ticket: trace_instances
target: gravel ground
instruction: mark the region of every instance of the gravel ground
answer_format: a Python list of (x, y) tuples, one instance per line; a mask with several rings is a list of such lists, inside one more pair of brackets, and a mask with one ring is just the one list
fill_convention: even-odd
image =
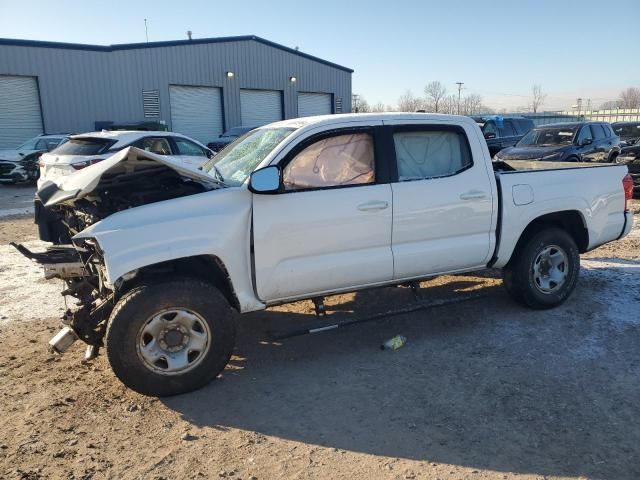
[[(41, 281), (40, 270), (5, 244), (13, 239), (38, 248), (33, 222), (28, 218), (0, 218), (0, 404), (4, 424), (0, 434), (0, 478), (132, 478), (169, 479), (197, 478), (384, 479), (427, 478), (454, 479), (555, 478), (640, 479), (640, 422), (638, 415), (640, 380), (640, 227), (626, 238), (583, 256), (581, 277), (575, 293), (562, 307), (549, 311), (529, 311), (512, 302), (502, 288), (498, 272), (442, 277), (424, 283), (419, 295), (427, 301), (474, 293), (482, 298), (459, 304), (399, 316), (335, 331), (278, 342), (271, 341), (265, 332), (317, 324), (311, 302), (302, 302), (238, 317), (238, 343), (230, 366), (219, 379), (200, 391), (167, 399), (148, 399), (126, 389), (114, 378), (103, 355), (89, 364), (81, 364), (82, 346), (76, 345), (62, 357), (47, 354), (46, 343), (59, 327), (57, 317), (63, 307), (59, 283)], [(406, 306), (413, 298), (408, 288), (386, 288), (329, 298), (330, 315), (354, 312), (365, 314)], [(381, 342), (399, 332), (409, 338), (406, 347), (394, 352), (378, 350)]]

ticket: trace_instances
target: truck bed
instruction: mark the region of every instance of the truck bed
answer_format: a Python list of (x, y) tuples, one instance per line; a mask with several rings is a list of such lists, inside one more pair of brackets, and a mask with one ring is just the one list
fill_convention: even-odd
[(517, 160), (511, 161), (492, 162), (498, 190), (500, 216), (496, 230), (497, 238), (497, 246), (494, 257), (496, 267), (503, 267), (509, 259), (521, 234), (529, 223), (542, 216), (564, 212), (571, 212), (579, 216), (579, 223), (588, 233), (588, 243), (580, 249), (587, 251), (621, 236), (627, 224), (625, 213), (625, 201), (622, 182), (627, 172), (626, 165), (589, 163), (529, 161)]

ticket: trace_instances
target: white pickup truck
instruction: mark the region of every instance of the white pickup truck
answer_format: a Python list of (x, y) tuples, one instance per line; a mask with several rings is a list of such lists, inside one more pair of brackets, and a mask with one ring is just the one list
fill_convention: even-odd
[(46, 211), (41, 215), (40, 228), (70, 245), (58, 245), (36, 254), (17, 244), (21, 251), (44, 265), (46, 277), (64, 278), (67, 288), (62, 294), (77, 297), (79, 307), (65, 315), (66, 327), (49, 343), (61, 352), (77, 337), (89, 344), (88, 356), (104, 343), (113, 372), (129, 387), (143, 394), (165, 396), (197, 389), (212, 380), (225, 368), (234, 348), (234, 312), (245, 313), (288, 302), (378, 286), (400, 284), (437, 275), (491, 268), (503, 268), (505, 287), (516, 300), (532, 308), (549, 308), (563, 303), (575, 287), (579, 271), (579, 254), (624, 236), (633, 228), (629, 202), (633, 186), (625, 166), (522, 162), (492, 163), (481, 130), (467, 117), (401, 113), (393, 114), (338, 115), (289, 120), (267, 125), (245, 134), (205, 164), (201, 172), (190, 171), (154, 154), (131, 148), (56, 183), (45, 184), (37, 194)]

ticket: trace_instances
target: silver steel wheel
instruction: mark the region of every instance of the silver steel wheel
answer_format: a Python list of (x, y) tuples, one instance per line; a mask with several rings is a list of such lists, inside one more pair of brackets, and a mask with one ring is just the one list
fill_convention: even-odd
[(211, 333), (208, 325), (199, 314), (185, 308), (173, 308), (161, 311), (151, 316), (143, 325), (138, 333), (136, 346), (139, 358), (146, 367), (156, 373), (167, 375), (183, 374), (200, 364), (206, 355), (211, 341)]
[(551, 245), (546, 247), (538, 253), (533, 264), (533, 278), (536, 288), (541, 292), (547, 294), (553, 293), (562, 287), (566, 280), (569, 271), (568, 256), (566, 252), (560, 247), (555, 245)]

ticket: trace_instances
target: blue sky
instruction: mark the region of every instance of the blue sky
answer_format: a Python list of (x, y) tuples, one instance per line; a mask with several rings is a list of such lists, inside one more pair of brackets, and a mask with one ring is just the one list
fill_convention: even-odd
[(548, 95), (544, 109), (568, 108), (577, 97), (590, 98), (594, 105), (616, 97), (619, 91), (629, 86), (640, 87), (640, 63), (634, 46), (640, 17), (640, 0), (526, 1), (429, 1), (375, 0), (257, 1), (227, 2), (195, 0), (123, 1), (119, 0), (89, 1), (0, 0), (0, 37), (101, 44), (140, 42), (145, 40), (144, 18), (148, 19), (150, 41), (186, 38), (186, 30), (192, 30), (194, 38), (254, 34), (355, 69), (352, 88), (371, 102), (394, 103), (407, 88), (421, 95), (425, 84), (432, 80), (440, 80), (453, 92), (457, 81), (465, 82), (465, 92), (482, 94), (486, 104), (495, 108), (513, 108), (528, 105), (532, 84), (540, 84)]

